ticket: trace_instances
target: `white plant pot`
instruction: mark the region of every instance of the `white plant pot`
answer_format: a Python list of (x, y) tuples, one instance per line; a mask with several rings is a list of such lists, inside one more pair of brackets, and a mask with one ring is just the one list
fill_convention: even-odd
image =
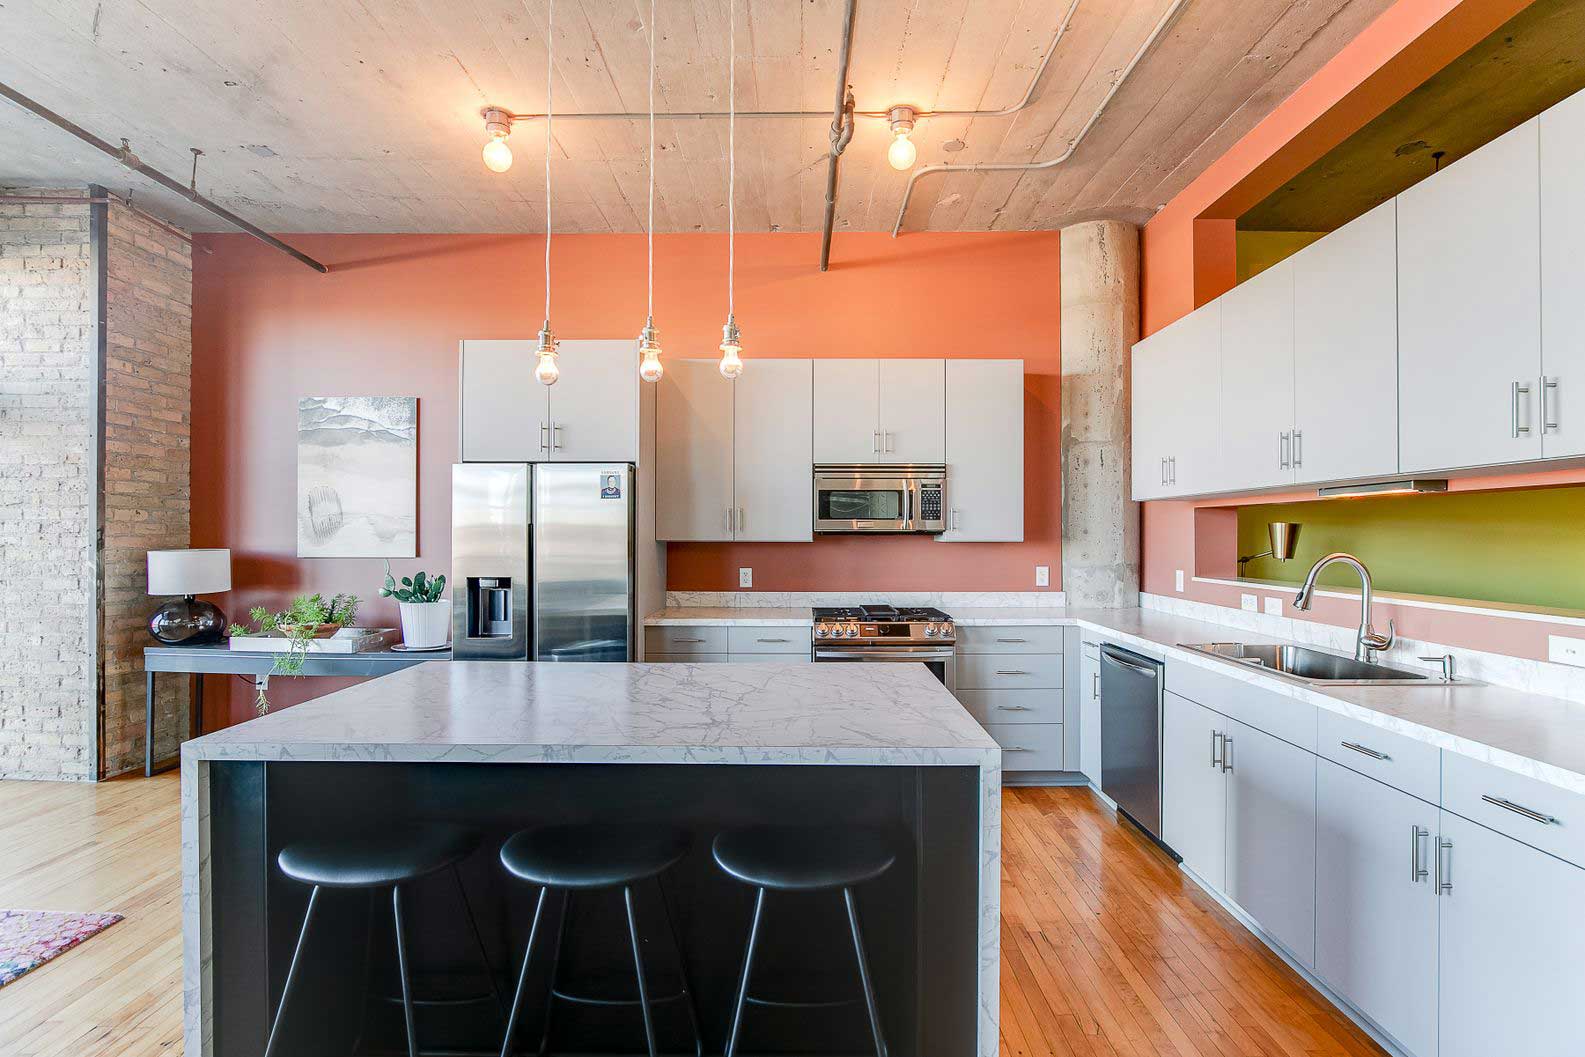
[(412, 649), (422, 649), (439, 647), (447, 644), (451, 623), (451, 600), (442, 600), (434, 602), (399, 602), (403, 641), (406, 646)]

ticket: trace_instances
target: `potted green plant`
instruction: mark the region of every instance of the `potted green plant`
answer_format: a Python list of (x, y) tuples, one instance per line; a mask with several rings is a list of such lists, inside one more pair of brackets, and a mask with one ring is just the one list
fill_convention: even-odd
[[(275, 656), (269, 675), (301, 675), (310, 644), (316, 638), (329, 637), (342, 628), (356, 626), (356, 615), (360, 600), (352, 594), (338, 593), (328, 600), (318, 593), (295, 597), (285, 611), (273, 613), (262, 607), (253, 607), (249, 615), (255, 626), (251, 628), (240, 624), (232, 624), (228, 633), (234, 637), (276, 635), (288, 639), (288, 649)], [(261, 716), (269, 710), (265, 688), (261, 683), (256, 700), (256, 710)]]
[(446, 575), (430, 575), (420, 570), (411, 577), (402, 577), (399, 584), (391, 572), (388, 560), (385, 564), (385, 581), (379, 592), (380, 596), (395, 598), (399, 604), (404, 647), (411, 650), (439, 649), (447, 644), (451, 622), (451, 602), (442, 598), (446, 585)]

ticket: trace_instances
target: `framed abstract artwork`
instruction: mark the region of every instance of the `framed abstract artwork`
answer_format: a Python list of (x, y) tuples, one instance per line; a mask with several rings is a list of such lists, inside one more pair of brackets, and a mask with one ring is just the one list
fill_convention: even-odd
[(297, 443), (297, 556), (302, 557), (367, 557), (388, 558), (417, 557), (417, 397), (305, 397), (299, 400)]

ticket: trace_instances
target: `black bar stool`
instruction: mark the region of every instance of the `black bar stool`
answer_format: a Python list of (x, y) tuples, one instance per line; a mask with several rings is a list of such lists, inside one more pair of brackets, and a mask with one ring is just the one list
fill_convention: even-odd
[(479, 837), (465, 829), (431, 824), (389, 832), (348, 834), (329, 839), (300, 842), (283, 848), (277, 863), (287, 877), (313, 887), (263, 1057), (273, 1057), (285, 1013), (291, 998), (322, 888), (370, 891), (371, 900), (371, 942), (373, 895), (379, 889), (390, 888), (396, 950), (408, 1056), (419, 1057), (414, 1006), (436, 1004), (413, 996), (404, 911), (403, 886), (443, 870), (451, 870), (498, 1009), (504, 1010), (493, 972), (456, 866), (479, 846)]
[(862, 827), (823, 828), (790, 826), (755, 826), (721, 832), (713, 841), (713, 857), (721, 870), (756, 889), (755, 902), (724, 1057), (737, 1054), (745, 1006), (751, 1004), (789, 1008), (823, 1008), (835, 1003), (773, 1000), (750, 997), (749, 986), (768, 890), (795, 892), (841, 891), (849, 924), (866, 1011), (877, 1057), (887, 1056), (880, 1016), (863, 940), (853, 887), (886, 873), (895, 861), (895, 853), (882, 833)]
[[(544, 1023), (538, 1053), (544, 1054), (548, 1048), (554, 1000), (609, 1007), (637, 1006), (641, 1013), (648, 1055), (658, 1057), (652, 1009), (655, 1004), (685, 1000), (696, 1056), (704, 1051), (693, 995), (661, 875), (686, 855), (692, 841), (685, 830), (668, 826), (592, 824), (551, 826), (517, 832), (503, 846), (499, 854), (504, 867), (517, 878), (541, 886), (501, 1048), (501, 1057), (509, 1057), (548, 893), (561, 891), (561, 914), (553, 957)], [(621, 888), (637, 986), (637, 999), (598, 998), (562, 991), (559, 979), (561, 956), (572, 893)], [(650, 996), (642, 954), (632, 886), (650, 879), (656, 884), (682, 983), (676, 995)]]

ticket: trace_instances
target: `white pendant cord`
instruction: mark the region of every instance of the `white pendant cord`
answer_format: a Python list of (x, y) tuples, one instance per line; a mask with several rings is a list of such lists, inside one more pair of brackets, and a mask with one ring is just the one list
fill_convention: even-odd
[(653, 281), (654, 277), (653, 256), (655, 163), (655, 108), (654, 99), (656, 60), (656, 0), (650, 0), (649, 53), (649, 82), (648, 91), (649, 113), (648, 194), (648, 313), (648, 319), (653, 320)]
[(735, 56), (735, 0), (728, 0), (729, 12), (729, 199), (728, 203), (729, 251), (728, 301), (729, 319), (734, 313), (735, 281)]
[(552, 229), (551, 162), (553, 107), (553, 46), (554, 0), (549, 0), (547, 19), (547, 87), (545, 127), (546, 233), (544, 257), (545, 273), (545, 307), (544, 316), (547, 328), (550, 317), (551, 293), (551, 243)]

